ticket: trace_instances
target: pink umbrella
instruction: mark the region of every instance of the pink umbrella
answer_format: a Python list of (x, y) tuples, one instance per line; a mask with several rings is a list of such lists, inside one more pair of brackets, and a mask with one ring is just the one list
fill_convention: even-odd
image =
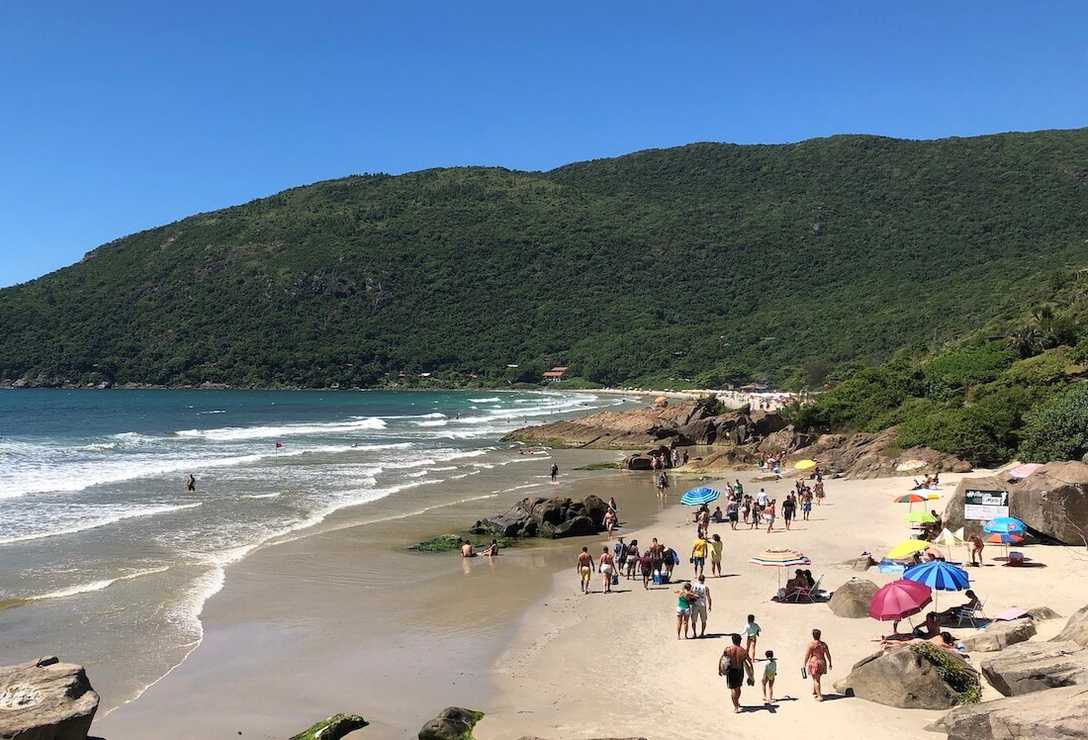
[(879, 589), (874, 595), (870, 602), (869, 613), (872, 618), (882, 621), (898, 621), (918, 613), (932, 601), (930, 588), (920, 583), (904, 579), (892, 582)]
[(1029, 611), (1016, 607), (1011, 607), (994, 616), (995, 621), (1011, 621), (1029, 615)]

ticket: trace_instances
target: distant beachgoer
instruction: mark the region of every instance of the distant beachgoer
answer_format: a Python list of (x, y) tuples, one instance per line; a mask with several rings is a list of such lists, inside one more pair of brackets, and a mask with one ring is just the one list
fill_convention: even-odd
[(712, 609), (712, 598), (710, 589), (705, 583), (705, 576), (701, 574), (697, 578), (697, 582), (691, 584), (691, 589), (698, 599), (692, 606), (691, 617), (691, 622), (693, 637), (701, 622), (700, 638), (705, 636), (708, 618), (708, 614)]
[(746, 643), (745, 648), (750, 654), (754, 654), (757, 645), (758, 639), (761, 634), (761, 628), (755, 620), (755, 616), (750, 613), (747, 617), (747, 622), (745, 627)]
[(674, 568), (679, 564), (679, 555), (673, 548), (669, 547), (670, 548), (664, 548), (663, 562), (667, 576), (671, 580)]
[(490, 545), (484, 550), (480, 553), (482, 556), (491, 557), (499, 555), (499, 547), (496, 539), (492, 539)]
[(814, 494), (817, 505), (821, 505), (826, 495), (823, 482), (819, 480), (815, 485), (814, 490)]
[(609, 508), (618, 515), (618, 505), (614, 497), (610, 497), (608, 504)]
[(812, 678), (812, 693), (818, 702), (823, 700), (821, 681), (821, 677), (832, 669), (832, 661), (829, 648), (821, 638), (821, 630), (813, 628), (812, 633), (813, 640), (806, 649), (803, 661), (803, 669)]
[(756, 500), (757, 505), (761, 508), (765, 508), (769, 502), (770, 498), (766, 492), (765, 489), (761, 488)]
[(637, 539), (633, 539), (626, 548), (626, 560), (627, 578), (630, 580), (634, 578), (635, 573), (640, 557), (640, 553)]
[(942, 623), (949, 621), (957, 622), (967, 614), (971, 614), (982, 605), (982, 601), (972, 589), (967, 589), (964, 593), (969, 599), (961, 605), (955, 606), (938, 613), (938, 620)]
[(710, 543), (710, 555), (712, 571), (712, 576), (722, 577), (721, 564), (723, 543), (719, 534), (715, 533), (712, 537)]
[(657, 538), (653, 538), (650, 553), (654, 573), (660, 573), (664, 559), (664, 547), (658, 542)]
[(801, 499), (802, 520), (808, 521), (812, 510), (813, 498), (812, 493), (806, 490)]
[(624, 537), (620, 536), (613, 547), (613, 553), (617, 567), (617, 575), (621, 574), (624, 568), (626, 562), (628, 547), (624, 541)]
[(932, 638), (940, 633), (940, 618), (938, 613), (934, 611), (930, 611), (926, 615), (924, 624), (917, 627), (912, 631), (912, 635), (917, 638), (926, 639)]
[(196, 481), (195, 477), (191, 474), (189, 474), (186, 486), (188, 492), (195, 492), (196, 488)]
[(467, 541), (463, 541), (461, 545), (461, 554), (463, 558), (467, 558), (476, 557), (477, 555), (474, 551), (471, 543)]
[(718, 675), (725, 677), (727, 687), (730, 692), (735, 714), (741, 712), (740, 697), (746, 673), (750, 685), (754, 685), (754, 670), (750, 652), (740, 646), (741, 638), (740, 634), (732, 634), (731, 639), (732, 644), (725, 648), (719, 661)]
[(765, 510), (768, 521), (767, 533), (773, 532), (772, 531), (776, 516), (776, 499), (771, 499)]
[(589, 593), (589, 592), (594, 563), (592, 556), (588, 552), (588, 547), (583, 546), (579, 555), (577, 568), (581, 579), (581, 589), (584, 595)]
[(611, 535), (616, 525), (616, 517), (615, 513), (612, 509), (608, 509), (603, 519), (604, 526), (608, 534)]
[(604, 593), (611, 593), (612, 579), (615, 568), (615, 564), (614, 559), (607, 546), (604, 546), (602, 553), (599, 559), (599, 565), (598, 569), (603, 578), (604, 589)]
[(653, 548), (647, 548), (642, 554), (639, 560), (639, 566), (642, 577), (644, 588), (648, 590), (649, 583), (652, 578), (654, 570), (654, 561), (652, 556)]
[(550, 478), (552, 482), (556, 482), (559, 472), (559, 468), (557, 464), (553, 463), (550, 470)]
[(784, 501), (782, 507), (782, 512), (785, 528), (788, 531), (791, 527), (791, 523), (793, 519), (796, 508), (796, 499), (793, 494), (789, 494)]
[(777, 673), (777, 661), (772, 650), (767, 650), (765, 654), (766, 663), (762, 678), (762, 689), (765, 703), (769, 704), (774, 702), (774, 684)]

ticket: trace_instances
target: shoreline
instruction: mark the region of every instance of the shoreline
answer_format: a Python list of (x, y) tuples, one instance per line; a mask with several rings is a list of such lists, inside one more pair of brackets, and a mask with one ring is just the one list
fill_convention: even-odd
[[(616, 495), (636, 525), (649, 518), (644, 506), (621, 501), (631, 497), (631, 475), (623, 471), (573, 471), (576, 466), (617, 457), (614, 451), (552, 451), (570, 477), (557, 487), (478, 496), (384, 517), (372, 504), (339, 510), (311, 530), (301, 530), (262, 545), (226, 568), (223, 587), (206, 601), (202, 615), (203, 639), (179, 665), (144, 689), (139, 697), (113, 707), (99, 717), (94, 731), (113, 740), (143, 737), (152, 730), (161, 738), (193, 736), (192, 713), (203, 712), (198, 737), (243, 731), (249, 737), (284, 737), (336, 711), (359, 712), (374, 722), (365, 736), (381, 738), (412, 738), (424, 721), (449, 703), (487, 704), (494, 691), (489, 682), (493, 661), (510, 640), (522, 615), (546, 592), (555, 571), (567, 560), (567, 550), (594, 539), (529, 541), (504, 551), (495, 563), (483, 557), (464, 562), (453, 553), (413, 553), (405, 546), (441, 531), (466, 528), (481, 515), (499, 512), (526, 495)], [(378, 607), (385, 588), (397, 595), (408, 583), (415, 584), (392, 610)], [(356, 694), (349, 687), (370, 683), (374, 671), (383, 677), (383, 688)], [(238, 703), (240, 697), (257, 709), (268, 692), (278, 697), (255, 715)], [(437, 675), (426, 675), (417, 661), (422, 654), (441, 667)], [(412, 624), (406, 634), (381, 623), (383, 615)], [(288, 684), (320, 684), (325, 690), (317, 697)], [(268, 674), (290, 664), (290, 682)], [(417, 698), (410, 706), (402, 698), (409, 685)], [(416, 666), (419, 674), (411, 677), (400, 668)], [(309, 652), (303, 653), (293, 643), (305, 644)], [(430, 698), (434, 704), (416, 708)], [(653, 491), (648, 477), (642, 484)]]

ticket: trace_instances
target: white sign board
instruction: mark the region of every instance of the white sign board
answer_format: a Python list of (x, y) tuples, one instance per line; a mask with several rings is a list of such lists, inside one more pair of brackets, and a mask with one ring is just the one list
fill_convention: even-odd
[(1008, 492), (1001, 490), (970, 490), (965, 491), (965, 520), (988, 521), (995, 518), (1009, 516)]

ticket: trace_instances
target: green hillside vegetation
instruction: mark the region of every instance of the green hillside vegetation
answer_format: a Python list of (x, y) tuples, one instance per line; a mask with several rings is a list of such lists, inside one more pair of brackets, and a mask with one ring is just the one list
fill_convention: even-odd
[(792, 420), (802, 429), (816, 431), (880, 431), (896, 424), (898, 447), (927, 446), (959, 456), (979, 465), (997, 465), (1014, 457), (1039, 462), (1057, 459), (1078, 459), (1088, 453), (1088, 323), (1088, 274), (1075, 272), (1052, 296), (1056, 302), (1039, 307), (1019, 322), (1012, 323), (1003, 337), (978, 335), (953, 348), (916, 362), (901, 357), (881, 366), (862, 369), (809, 404), (788, 410)]
[[(95, 249), (82, 262), (34, 281), (0, 291), (0, 378), (56, 382), (225, 383), (242, 386), (370, 386), (403, 372), (499, 383), (534, 381), (549, 364), (565, 364), (589, 384), (722, 384), (756, 378), (794, 387), (845, 378), (858, 367), (927, 353), (985, 324), (1001, 332), (1030, 306), (1049, 300), (1055, 286), (1088, 262), (1088, 129), (918, 142), (867, 136), (839, 136), (787, 145), (745, 146), (705, 143), (565, 166), (549, 172), (517, 172), (494, 168), (439, 169), (394, 176), (366, 175), (323, 182), (132, 235)], [(1003, 386), (1000, 372), (1045, 375), (1053, 368), (1018, 365), (995, 348), (982, 346), (936, 363), (908, 382), (888, 368), (857, 375), (839, 394), (868, 385), (880, 394), (864, 408), (843, 407), (841, 422), (867, 428), (892, 418), (905, 401), (933, 404), (930, 416), (946, 412), (967, 389), (979, 389), (969, 408), (1017, 404), (1032, 402), (1035, 386)], [(971, 439), (976, 428), (965, 422), (954, 438)]]

